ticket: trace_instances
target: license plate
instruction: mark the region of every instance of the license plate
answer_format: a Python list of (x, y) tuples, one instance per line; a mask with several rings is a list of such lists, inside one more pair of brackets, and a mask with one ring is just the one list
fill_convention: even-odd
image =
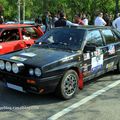
[(20, 86), (15, 85), (10, 83), (7, 83), (7, 87), (18, 91), (24, 92), (23, 88)]

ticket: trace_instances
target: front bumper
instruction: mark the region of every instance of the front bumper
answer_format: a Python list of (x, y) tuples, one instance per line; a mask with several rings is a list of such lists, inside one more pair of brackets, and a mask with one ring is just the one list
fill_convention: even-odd
[(31, 93), (40, 94), (54, 92), (59, 82), (62, 77), (62, 75), (58, 75), (45, 78), (37, 79), (33, 79), (37, 82), (34, 84), (27, 83), (27, 80), (29, 80), (29, 78), (26, 78), (22, 76), (19, 76), (11, 74), (1, 73), (0, 71), (0, 81), (2, 81), (5, 85), (7, 87), (20, 91), (22, 91), (21, 89), (17, 89), (20, 88), (24, 89), (22, 90), (24, 91), (22, 92), (27, 92)]

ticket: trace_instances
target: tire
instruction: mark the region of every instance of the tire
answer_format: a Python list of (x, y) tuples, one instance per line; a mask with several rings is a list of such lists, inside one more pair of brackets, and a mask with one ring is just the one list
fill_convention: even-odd
[(62, 79), (57, 87), (56, 92), (57, 96), (58, 96), (65, 100), (71, 99), (76, 93), (78, 90), (78, 82), (79, 78), (77, 74), (74, 70), (68, 70), (64, 75)]

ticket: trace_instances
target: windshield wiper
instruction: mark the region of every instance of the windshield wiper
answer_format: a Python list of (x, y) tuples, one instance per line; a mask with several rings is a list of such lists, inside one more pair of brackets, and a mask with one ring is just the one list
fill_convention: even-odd
[(66, 49), (74, 51), (72, 50), (74, 49), (71, 49), (69, 45), (67, 43), (59, 42), (54, 42), (49, 44), (53, 45), (57, 45), (61, 47)]
[(70, 47), (67, 43), (59, 42), (51, 42), (53, 43), (43, 41), (41, 42), (37, 42), (36, 44), (40, 45), (42, 47), (46, 47), (50, 48), (54, 46), (55, 48), (57, 45), (57, 48), (62, 48), (72, 51), (74, 51), (74, 49), (70, 48)]
[(67, 43), (59, 42), (54, 42), (50, 44), (57, 45), (63, 45), (68, 46), (68, 44)]

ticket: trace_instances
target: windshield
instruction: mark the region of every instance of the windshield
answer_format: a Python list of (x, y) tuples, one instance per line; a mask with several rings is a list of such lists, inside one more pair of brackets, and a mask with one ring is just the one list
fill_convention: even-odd
[(27, 39), (37, 39), (39, 36), (37, 32), (34, 27), (23, 27), (21, 28), (23, 39), (29, 40)]
[(49, 47), (53, 47), (65, 49), (65, 48), (68, 49), (66, 48), (73, 50), (79, 50), (81, 47), (82, 42), (85, 34), (85, 30), (81, 29), (67, 28), (59, 28), (55, 29), (52, 29), (49, 31), (44, 35), (36, 41), (36, 44), (42, 45), (43, 42), (43, 47), (45, 43), (45, 45), (49, 45)]

